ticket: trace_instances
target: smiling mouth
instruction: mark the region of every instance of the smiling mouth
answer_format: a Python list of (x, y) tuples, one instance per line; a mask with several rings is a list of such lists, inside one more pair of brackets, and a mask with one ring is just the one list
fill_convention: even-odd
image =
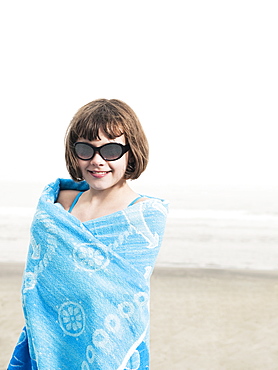
[(105, 174), (110, 172), (112, 171), (88, 171), (94, 174)]
[(89, 173), (95, 177), (102, 177), (106, 175), (112, 171), (88, 171)]

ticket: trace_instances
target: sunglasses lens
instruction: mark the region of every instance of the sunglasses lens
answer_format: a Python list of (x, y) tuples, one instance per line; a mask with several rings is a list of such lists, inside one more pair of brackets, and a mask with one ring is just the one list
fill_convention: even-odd
[(87, 160), (88, 159), (92, 158), (94, 154), (94, 149), (90, 146), (85, 143), (77, 143), (75, 146), (75, 151), (77, 156), (81, 159)]
[(95, 147), (95, 148), (89, 144), (81, 142), (79, 142), (75, 144), (74, 149), (75, 147), (75, 152), (78, 158), (84, 160), (91, 160), (94, 156), (96, 151), (97, 152), (98, 152), (104, 160), (111, 161), (116, 160), (122, 157), (123, 154), (128, 150), (127, 146), (125, 147), (120, 144), (116, 143), (110, 143), (100, 147)]
[(107, 160), (114, 160), (118, 159), (122, 156), (123, 152), (122, 146), (121, 145), (114, 143), (116, 144), (111, 143), (111, 144), (106, 145), (100, 149), (100, 153), (103, 158)]

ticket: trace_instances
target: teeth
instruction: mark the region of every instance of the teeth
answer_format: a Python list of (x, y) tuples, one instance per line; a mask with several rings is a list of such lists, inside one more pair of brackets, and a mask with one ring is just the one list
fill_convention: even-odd
[(105, 174), (108, 172), (104, 171), (103, 172), (97, 171), (92, 171), (92, 173), (97, 174)]

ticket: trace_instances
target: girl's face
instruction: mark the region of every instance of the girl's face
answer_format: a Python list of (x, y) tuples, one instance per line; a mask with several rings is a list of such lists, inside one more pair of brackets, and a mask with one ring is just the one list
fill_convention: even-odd
[[(122, 186), (126, 181), (124, 177), (128, 162), (128, 158), (129, 152), (125, 153), (122, 157), (117, 160), (113, 161), (107, 161), (102, 158), (99, 153), (96, 152), (93, 158), (90, 160), (85, 161), (85, 160), (78, 159), (78, 163), (84, 179), (89, 185), (93, 189), (99, 191), (105, 190)], [(88, 143), (96, 147), (99, 147), (105, 144), (112, 143), (126, 144), (125, 136), (123, 135), (112, 140), (105, 136), (103, 132), (100, 129), (99, 136), (100, 140), (96, 140), (90, 141), (82, 138), (78, 139), (78, 142), (83, 142)]]

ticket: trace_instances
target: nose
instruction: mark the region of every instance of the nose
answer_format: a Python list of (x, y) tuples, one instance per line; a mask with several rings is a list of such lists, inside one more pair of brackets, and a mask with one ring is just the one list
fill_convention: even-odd
[(99, 153), (96, 151), (93, 157), (90, 161), (90, 164), (100, 166), (98, 165), (103, 165), (105, 164), (105, 160), (101, 157)]

